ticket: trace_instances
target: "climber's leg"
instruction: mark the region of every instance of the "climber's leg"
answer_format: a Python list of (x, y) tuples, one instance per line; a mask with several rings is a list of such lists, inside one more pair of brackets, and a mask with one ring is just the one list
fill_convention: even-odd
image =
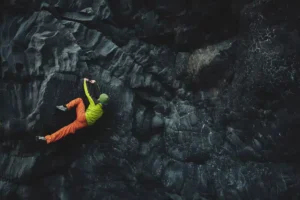
[(84, 110), (85, 112), (85, 106), (82, 99), (81, 98), (77, 98), (71, 101), (67, 104), (66, 105), (67, 109), (69, 110), (74, 107), (80, 105), (81, 110)]
[(69, 111), (72, 107), (76, 106), (76, 112), (77, 116), (75, 121), (72, 123), (62, 128), (54, 133), (50, 135), (45, 136), (45, 138), (48, 144), (56, 141), (66, 136), (71, 133), (75, 133), (76, 130), (83, 128), (87, 126), (87, 123), (85, 115), (85, 106), (82, 99), (80, 97), (69, 102), (66, 106)]
[[(86, 123), (85, 110), (85, 106), (83, 100), (80, 98), (78, 98), (72, 101), (77, 101), (75, 102), (77, 106), (76, 109), (76, 114), (77, 116), (76, 121), (83, 122), (81, 123)], [(68, 105), (67, 105), (68, 107), (70, 106)]]
[(77, 98), (71, 101), (67, 104), (66, 105), (62, 105), (56, 106), (56, 108), (62, 111), (66, 111), (71, 109), (72, 108), (76, 106), (81, 105), (81, 108), (83, 104), (83, 110), (85, 110), (85, 107), (82, 99), (81, 98)]
[(71, 133), (75, 133), (76, 130), (83, 128), (87, 126), (87, 122), (86, 121), (82, 116), (80, 121), (76, 119), (74, 122), (62, 128), (54, 133), (50, 135), (46, 135), (45, 138), (47, 142), (47, 144), (54, 142), (70, 134)]

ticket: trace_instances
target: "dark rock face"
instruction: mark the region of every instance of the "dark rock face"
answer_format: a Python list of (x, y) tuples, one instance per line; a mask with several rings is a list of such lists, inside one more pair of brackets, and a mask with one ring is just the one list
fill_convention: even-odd
[[(1, 8), (0, 42), (0, 122), (0, 199), (168, 199), (177, 200), (234, 199), (300, 199), (299, 189), (300, 123), (300, 97), (299, 66), (300, 58), (299, 13), (295, 1), (247, 0), (242, 1), (228, 0), (199, 1), (167, 0), (160, 1), (112, 0), (32, 1), (6, 0)], [(105, 109), (105, 114), (94, 126), (83, 129), (55, 143), (48, 145), (35, 142), (34, 136), (52, 133), (75, 119), (75, 111), (64, 113), (55, 110), (56, 105), (64, 104), (77, 97), (83, 97), (82, 77), (94, 78), (101, 88), (89, 88), (98, 97), (100, 91), (110, 94), (110, 103)]]

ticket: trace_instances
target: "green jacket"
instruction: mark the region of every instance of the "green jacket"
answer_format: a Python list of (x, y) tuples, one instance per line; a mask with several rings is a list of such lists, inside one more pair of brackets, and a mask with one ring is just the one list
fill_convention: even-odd
[(86, 116), (87, 123), (89, 126), (94, 124), (103, 114), (104, 113), (102, 108), (102, 104), (100, 103), (95, 104), (94, 100), (93, 100), (88, 91), (86, 81), (84, 81), (84, 90), (90, 104), (89, 105), (87, 109), (85, 114)]

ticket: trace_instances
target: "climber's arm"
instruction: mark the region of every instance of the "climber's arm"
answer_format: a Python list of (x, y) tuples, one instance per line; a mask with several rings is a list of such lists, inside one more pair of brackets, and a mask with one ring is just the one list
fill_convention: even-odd
[(93, 100), (88, 91), (87, 84), (86, 83), (87, 79), (84, 79), (84, 90), (85, 94), (87, 97), (90, 104), (95, 105), (94, 101)]

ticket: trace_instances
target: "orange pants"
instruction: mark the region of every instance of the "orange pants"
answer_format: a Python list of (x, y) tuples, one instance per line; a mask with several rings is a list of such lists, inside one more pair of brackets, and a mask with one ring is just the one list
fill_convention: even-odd
[(77, 116), (76, 120), (70, 124), (62, 128), (54, 133), (50, 135), (45, 136), (47, 143), (48, 144), (56, 141), (66, 136), (71, 133), (73, 133), (74, 134), (76, 130), (83, 128), (87, 126), (88, 126), (86, 119), (85, 112), (85, 106), (82, 99), (80, 98), (76, 98), (68, 103), (66, 106), (68, 109), (69, 110), (74, 107), (77, 106), (76, 108), (76, 112)]

